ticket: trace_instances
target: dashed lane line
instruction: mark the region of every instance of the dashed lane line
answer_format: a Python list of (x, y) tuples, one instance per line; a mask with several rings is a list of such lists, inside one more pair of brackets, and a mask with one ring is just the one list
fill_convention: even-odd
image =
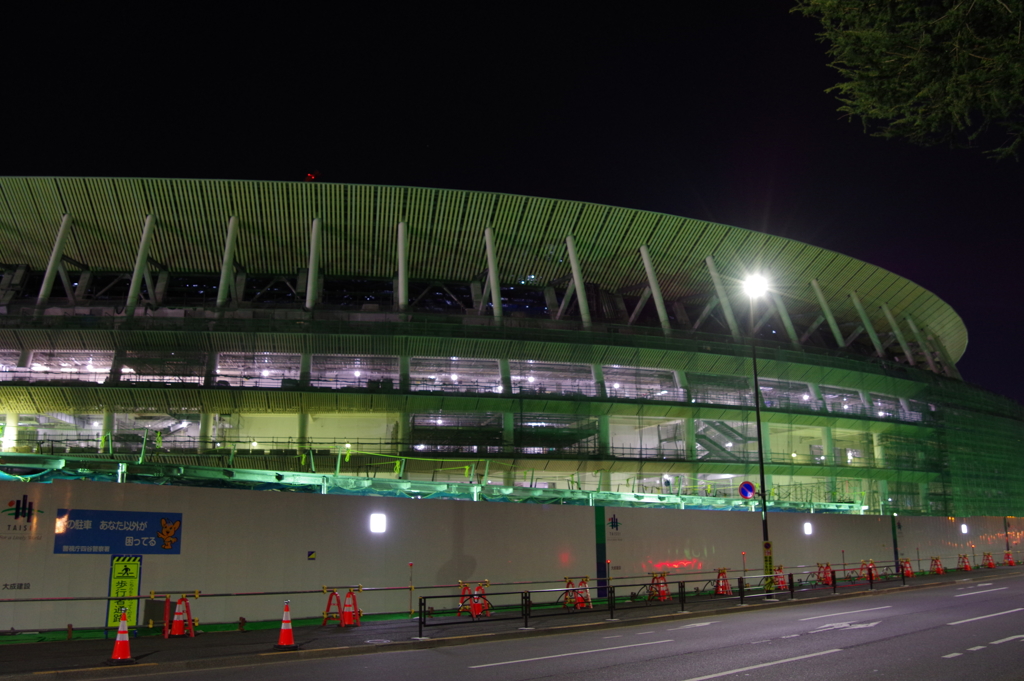
[(942, 656), (944, 658), (952, 658), (957, 657), (962, 655), (962, 653), (953, 653)]
[(993, 589), (987, 589), (979, 591), (974, 591), (962, 594), (955, 595), (954, 597), (960, 597), (980, 594), (992, 592), (1002, 590), (1008, 589), (1008, 587), (1000, 587)]
[(658, 641), (633, 644), (597, 649), (559, 654), (530, 658), (469, 666), (470, 669), (476, 669), (500, 666), (565, 657), (588, 654), (605, 652), (635, 647), (645, 646), (673, 642), (673, 640)]
[(808, 659), (841, 651), (843, 649), (831, 649), (824, 651), (760, 664), (707, 675), (686, 679), (683, 681), (705, 681), (709, 679), (717, 678), (763, 668), (776, 665)]
[(711, 621), (709, 622), (702, 622), (689, 624), (678, 627), (667, 629), (667, 631), (675, 631), (683, 629), (693, 628), (707, 626), (711, 624), (718, 622), (716, 621)]
[(1024, 610), (1024, 608), (1017, 608), (1010, 610), (991, 614), (948, 623), (949, 626), (972, 622), (980, 620), (1012, 613)]
[(976, 646), (968, 648), (967, 650), (972, 651), (976, 651), (981, 650), (986, 648), (988, 646), (981, 645), (983, 646)]
[(797, 621), (804, 621), (824, 618), (844, 615), (865, 612), (890, 608), (893, 606), (882, 606), (879, 607), (850, 611), (829, 614), (805, 618), (801, 618)]
[(990, 642), (990, 645), (995, 645), (1007, 642), (1013, 640), (1024, 639), (1024, 635), (1017, 635)]

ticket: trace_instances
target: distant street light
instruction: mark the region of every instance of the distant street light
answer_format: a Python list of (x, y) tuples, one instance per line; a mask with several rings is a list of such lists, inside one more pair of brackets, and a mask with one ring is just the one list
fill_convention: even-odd
[(769, 287), (768, 280), (760, 274), (751, 274), (743, 281), (743, 289), (750, 299), (750, 330), (754, 387), (753, 386), (754, 398), (758, 457), (760, 481), (761, 516), (763, 535), (765, 590), (770, 592), (773, 584), (772, 575), (774, 571), (772, 549), (769, 535), (767, 513), (766, 485), (763, 446), (762, 431), (760, 415), (760, 394), (757, 367), (756, 347), (754, 331), (754, 308), (756, 300), (767, 293)]

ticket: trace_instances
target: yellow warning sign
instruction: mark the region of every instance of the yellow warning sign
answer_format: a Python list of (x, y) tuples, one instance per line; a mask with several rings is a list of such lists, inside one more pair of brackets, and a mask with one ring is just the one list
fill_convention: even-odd
[(141, 564), (142, 556), (111, 556), (110, 584), (109, 595), (113, 600), (108, 601), (106, 627), (119, 627), (122, 607), (127, 610), (127, 620), (129, 625), (133, 626), (137, 624), (139, 601), (136, 597), (140, 594)]

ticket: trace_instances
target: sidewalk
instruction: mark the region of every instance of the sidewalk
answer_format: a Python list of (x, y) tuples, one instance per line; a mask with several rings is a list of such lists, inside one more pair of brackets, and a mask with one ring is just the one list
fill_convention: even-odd
[[(221, 631), (199, 634), (194, 638), (169, 639), (148, 635), (145, 628), (130, 639), (131, 652), (138, 664), (117, 668), (103, 666), (113, 650), (113, 638), (39, 642), (4, 642), (5, 636), (0, 636), (0, 681), (13, 681), (43, 672), (54, 672), (77, 679), (244, 665), (294, 658), (327, 657), (455, 645), (506, 638), (561, 633), (584, 626), (608, 627), (647, 623), (653, 618), (684, 618), (740, 611), (738, 598), (706, 597), (686, 600), (687, 613), (681, 613), (677, 594), (670, 603), (616, 603), (615, 622), (607, 622), (608, 612), (605, 603), (595, 603), (596, 609), (551, 616), (546, 615), (567, 612), (561, 608), (542, 608), (535, 602), (529, 623), (532, 630), (522, 631), (523, 621), (518, 610), (499, 612), (475, 622), (465, 616), (429, 618), (423, 635), (429, 640), (414, 640), (418, 635), (418, 620), (403, 619), (363, 620), (361, 627), (315, 626), (295, 626), (294, 634), (301, 651), (281, 653), (273, 650), (279, 634), (279, 627), (246, 631)], [(979, 581), (1024, 575), (1021, 567), (910, 577), (905, 588), (898, 579), (875, 583), (875, 593), (891, 592), (896, 589), (930, 587), (962, 581)], [(839, 596), (833, 596), (831, 587), (797, 592), (795, 601), (790, 601), (789, 592), (779, 592), (779, 603), (769, 604), (760, 596), (747, 599), (748, 607), (783, 607), (786, 603), (869, 595), (867, 583), (839, 587)]]

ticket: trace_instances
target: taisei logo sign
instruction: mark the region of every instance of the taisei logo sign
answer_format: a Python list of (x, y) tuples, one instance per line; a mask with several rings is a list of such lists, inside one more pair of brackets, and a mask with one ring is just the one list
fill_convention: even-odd
[(29, 500), (27, 495), (23, 495), (20, 500), (10, 500), (6, 508), (0, 510), (0, 513), (9, 516), (11, 520), (29, 523), (33, 522), (34, 514), (42, 511), (35, 511), (34, 502)]
[(21, 499), (10, 500), (6, 506), (0, 509), (0, 513), (4, 518), (0, 525), (0, 540), (40, 540), (42, 535), (32, 534), (36, 530), (35, 523), (37, 515), (43, 513), (27, 495), (23, 495)]

